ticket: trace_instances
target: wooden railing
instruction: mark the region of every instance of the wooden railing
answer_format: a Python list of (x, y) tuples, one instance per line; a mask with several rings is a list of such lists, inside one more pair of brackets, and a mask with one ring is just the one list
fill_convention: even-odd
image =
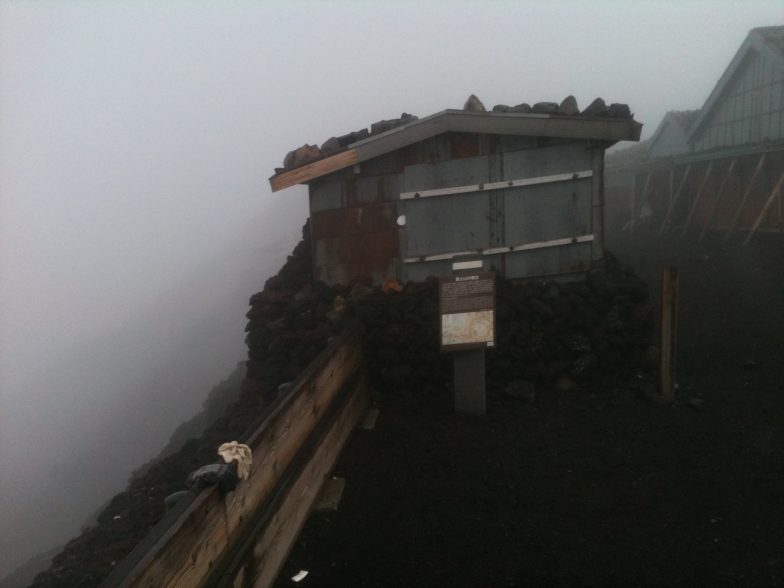
[(275, 400), (266, 410), (259, 425), (244, 442), (253, 450), (253, 462), (249, 479), (240, 482), (234, 491), (223, 496), (215, 485), (199, 493), (189, 504), (179, 505), (179, 512), (171, 513), (171, 520), (139, 546), (101, 585), (108, 587), (132, 587), (269, 586), (273, 582), (304, 523), (326, 477), (332, 469), (342, 448), (368, 405), (368, 398), (361, 366), (361, 345), (358, 331), (351, 329), (332, 340), (324, 351), (305, 369), (287, 393)]

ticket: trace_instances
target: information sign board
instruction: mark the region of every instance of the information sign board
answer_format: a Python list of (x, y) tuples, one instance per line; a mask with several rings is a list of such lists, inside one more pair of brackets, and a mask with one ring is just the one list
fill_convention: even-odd
[(492, 271), (439, 278), (440, 335), (442, 352), (485, 348), (495, 346), (495, 275)]

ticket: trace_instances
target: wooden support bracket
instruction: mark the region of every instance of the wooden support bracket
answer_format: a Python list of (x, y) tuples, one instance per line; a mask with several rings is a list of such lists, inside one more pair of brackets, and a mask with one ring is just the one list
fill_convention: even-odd
[(731, 162), (716, 193), (711, 209), (701, 232), (699, 239), (702, 240), (707, 232), (708, 229), (714, 215), (718, 209), (722, 193), (727, 184), (728, 181), (734, 171), (736, 164), (738, 160), (735, 157)]
[(672, 214), (679, 196), (683, 190), (692, 168), (691, 164), (689, 164), (686, 169), (683, 177), (675, 194), (672, 198), (658, 233), (661, 237), (668, 228)]
[(681, 234), (681, 236), (685, 236), (691, 223), (691, 221), (696, 211), (703, 192), (713, 169), (714, 162), (711, 160), (701, 182), (689, 213), (685, 221)]
[(754, 224), (750, 230), (749, 233), (743, 243), (744, 246), (748, 245), (751, 239), (763, 221), (770, 207), (784, 184), (784, 173), (782, 173), (761, 210)]
[(723, 240), (726, 242), (730, 237), (736, 226), (758, 176), (762, 170), (767, 159), (767, 153), (762, 153), (755, 169), (743, 194), (740, 202), (726, 233)]

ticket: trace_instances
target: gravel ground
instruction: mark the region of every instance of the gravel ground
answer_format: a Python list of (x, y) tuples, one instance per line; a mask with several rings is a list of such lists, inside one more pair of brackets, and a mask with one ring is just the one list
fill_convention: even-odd
[(532, 402), (504, 395), (500, 387), (489, 390), (488, 415), (480, 419), (452, 415), (448, 389), (424, 395), (379, 395), (381, 413), (375, 430), (355, 433), (335, 471), (348, 482), (338, 513), (312, 515), (280, 576), (278, 586), (294, 585), (291, 577), (301, 569), (310, 572), (297, 586), (615, 586), (774, 586), (784, 584), (784, 271), (784, 239), (761, 234), (749, 248), (641, 235), (611, 235), (609, 248), (648, 280), (655, 295), (662, 266), (677, 265), (681, 270), (677, 401), (672, 407), (657, 403), (652, 394), (656, 386), (649, 375), (604, 378), (567, 392), (539, 385)]

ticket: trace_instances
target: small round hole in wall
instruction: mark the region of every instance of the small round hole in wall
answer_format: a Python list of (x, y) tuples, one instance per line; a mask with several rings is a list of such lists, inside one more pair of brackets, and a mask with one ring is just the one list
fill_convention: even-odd
[(406, 217), (405, 215), (401, 215), (397, 218), (397, 222), (396, 220), (398, 226), (405, 226), (406, 222)]

